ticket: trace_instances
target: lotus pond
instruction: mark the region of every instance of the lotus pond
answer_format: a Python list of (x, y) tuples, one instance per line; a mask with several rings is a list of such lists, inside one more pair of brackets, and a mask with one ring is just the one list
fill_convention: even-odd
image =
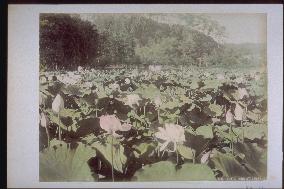
[(137, 69), (133, 68), (124, 69), (95, 70), (95, 69), (86, 70), (80, 67), (77, 71), (40, 72), (39, 139), (40, 181), (163, 181), (224, 180), (239, 180), (249, 178), (256, 180), (266, 179), (267, 170), (267, 105), (266, 74), (265, 69), (257, 68), (246, 69), (194, 68)]

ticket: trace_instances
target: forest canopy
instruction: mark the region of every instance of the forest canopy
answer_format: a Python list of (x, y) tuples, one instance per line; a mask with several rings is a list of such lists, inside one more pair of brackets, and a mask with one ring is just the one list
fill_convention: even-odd
[(221, 39), (225, 37), (225, 28), (219, 25), (215, 22), (203, 16), (182, 14), (176, 19), (180, 19), (185, 24), (165, 22), (165, 15), (156, 16), (158, 15), (120, 14), (89, 14), (85, 15), (73, 14), (40, 14), (40, 63), (43, 69), (63, 69), (72, 70), (80, 66), (92, 68), (110, 66), (108, 65), (132, 66), (142, 66), (155, 64), (162, 65), (191, 65), (202, 66), (250, 63), (250, 51), (242, 47), (223, 44)]

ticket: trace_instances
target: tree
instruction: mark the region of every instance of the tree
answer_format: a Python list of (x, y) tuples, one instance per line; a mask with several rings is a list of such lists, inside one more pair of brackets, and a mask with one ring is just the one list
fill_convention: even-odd
[(179, 62), (180, 53), (178, 49), (179, 43), (179, 41), (175, 38), (171, 37), (167, 37), (157, 42), (152, 41), (146, 46), (138, 48), (136, 50), (137, 55), (141, 58), (142, 62), (146, 63), (147, 64), (162, 64), (166, 65), (173, 64), (178, 64)]
[(78, 17), (73, 17), (67, 14), (41, 14), (40, 17), (40, 63), (50, 69), (63, 69), (73, 69), (80, 65), (81, 66), (87, 66), (93, 61), (97, 58), (98, 52), (98, 34), (96, 29), (94, 25), (87, 21), (83, 21)]

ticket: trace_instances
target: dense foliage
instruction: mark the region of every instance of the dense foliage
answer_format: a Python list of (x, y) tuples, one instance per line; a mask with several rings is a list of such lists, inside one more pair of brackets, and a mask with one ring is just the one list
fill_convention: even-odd
[(258, 46), (253, 47), (254, 51), (248, 51), (249, 44), (244, 46), (238, 45), (226, 45), (222, 44), (220, 38), (225, 37), (224, 28), (220, 27), (217, 23), (205, 17), (197, 15), (179, 15), (179, 17), (185, 24), (162, 22), (161, 19), (154, 19), (155, 15), (120, 14), (93, 14), (86, 17), (86, 15), (52, 14), (41, 14), (40, 19), (40, 65), (48, 70), (61, 69), (75, 70), (79, 65), (83, 67), (92, 68), (105, 67), (113, 65), (124, 67), (128, 65), (142, 67), (146, 65), (156, 64), (167, 65), (196, 65), (200, 66), (223, 65), (249, 65), (261, 63), (265, 63), (266, 58), (261, 56), (264, 54), (262, 49), (258, 49)]
[(83, 21), (79, 18), (75, 17), (65, 14), (40, 14), (40, 37), (39, 35), (40, 42), (40, 60), (41, 66), (46, 67), (49, 69), (71, 69), (78, 66), (78, 65), (85, 66), (89, 64), (94, 61), (97, 56), (98, 52), (98, 35), (97, 31), (91, 23), (87, 21)]
[(253, 179), (266, 179), (267, 121), (267, 110), (266, 79), (264, 70), (254, 68), (238, 69), (205, 69), (184, 67), (179, 69), (170, 67), (160, 70), (115, 69), (107, 70), (82, 70), (71, 72), (41, 72), (40, 97), (40, 181), (148, 181), (175, 180), (236, 180), (249, 178)]

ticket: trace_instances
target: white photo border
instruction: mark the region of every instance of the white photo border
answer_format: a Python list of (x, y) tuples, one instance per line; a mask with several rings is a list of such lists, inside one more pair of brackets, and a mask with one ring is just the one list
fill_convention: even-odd
[[(7, 101), (8, 105), (7, 116), (7, 181), (8, 187), (45, 188), (103, 188), (107, 187), (124, 188), (195, 188), (252, 188), (281, 188), (282, 184), (282, 138), (283, 92), (283, 5), (279, 4), (235, 4), (227, 5), (223, 4), (209, 5), (172, 4), (168, 5), (164, 4), (108, 4), (96, 4), (72, 5), (8, 5), (8, 80)], [(116, 183), (108, 182), (104, 183), (96, 182), (39, 182), (39, 154), (38, 129), (39, 75), (39, 13), (267, 13), (267, 19), (268, 81), (268, 162), (267, 180), (263, 181), (186, 181), (164, 182), (120, 182)]]

